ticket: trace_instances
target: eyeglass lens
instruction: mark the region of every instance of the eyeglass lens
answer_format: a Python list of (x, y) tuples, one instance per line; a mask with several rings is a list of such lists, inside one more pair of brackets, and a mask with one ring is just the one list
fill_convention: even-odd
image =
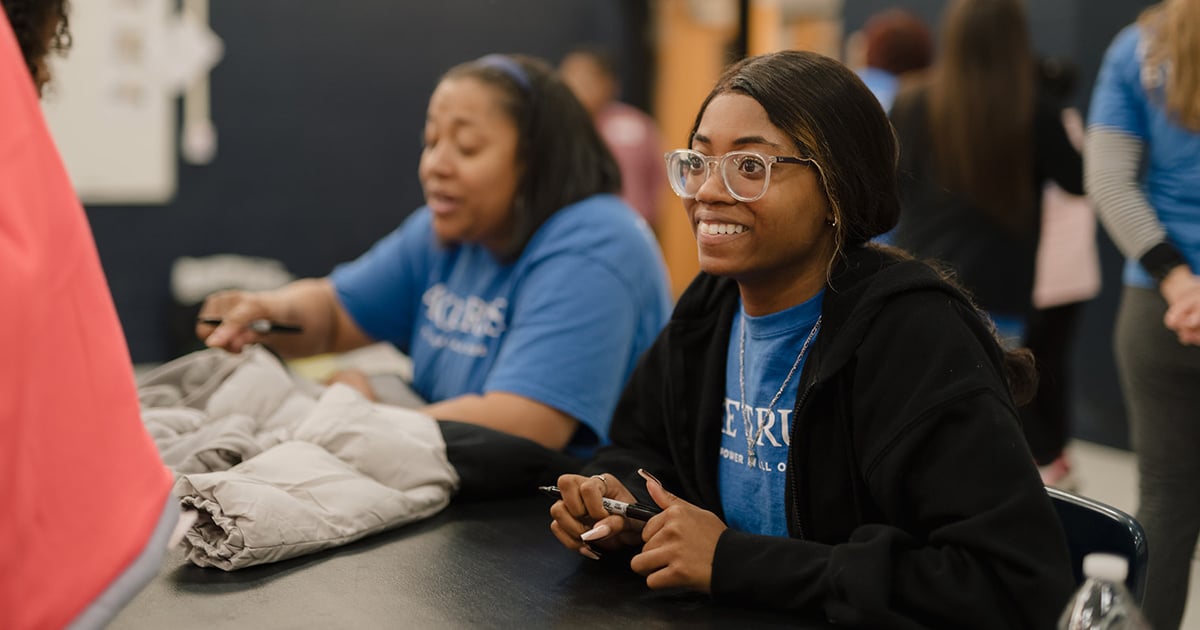
[(716, 161), (726, 188), (734, 197), (743, 200), (755, 199), (764, 194), (768, 179), (769, 164), (763, 157), (752, 153), (740, 152), (732, 152), (718, 158), (711, 158), (694, 151), (679, 151), (672, 154), (668, 162), (668, 174), (675, 192), (684, 198), (691, 198), (696, 195), (706, 180), (709, 172), (709, 163)]

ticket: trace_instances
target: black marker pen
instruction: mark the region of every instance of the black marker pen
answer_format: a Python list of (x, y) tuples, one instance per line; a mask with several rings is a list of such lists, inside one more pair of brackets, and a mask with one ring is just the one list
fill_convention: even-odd
[[(302, 327), (297, 325), (280, 323), (264, 319), (256, 319), (249, 322), (246, 327), (252, 331), (259, 334), (280, 333), (297, 334), (303, 332)], [(198, 323), (215, 326), (219, 326), (223, 320), (218, 318), (197, 318)]]
[[(647, 521), (655, 515), (661, 513), (661, 508), (637, 503), (631, 504), (608, 498), (602, 498), (604, 509), (611, 514), (615, 514), (642, 521)], [(561, 499), (561, 494), (557, 486), (539, 486), (539, 490), (557, 499)]]

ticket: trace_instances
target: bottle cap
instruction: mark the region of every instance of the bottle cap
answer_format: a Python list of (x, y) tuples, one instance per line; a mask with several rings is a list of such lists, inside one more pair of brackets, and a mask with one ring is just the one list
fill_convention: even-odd
[(1103, 579), (1113, 582), (1124, 582), (1128, 572), (1128, 561), (1122, 556), (1109, 553), (1090, 553), (1083, 558), (1083, 572), (1086, 577)]

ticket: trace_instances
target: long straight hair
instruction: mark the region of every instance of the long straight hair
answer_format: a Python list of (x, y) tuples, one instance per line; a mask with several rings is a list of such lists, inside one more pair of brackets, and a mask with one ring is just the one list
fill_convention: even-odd
[(1143, 76), (1160, 76), (1165, 90), (1165, 105), (1168, 112), (1174, 116), (1181, 125), (1193, 131), (1200, 131), (1200, 74), (1197, 70), (1200, 65), (1200, 0), (1168, 0), (1145, 9), (1137, 21), (1145, 35), (1146, 51), (1143, 64)]
[(928, 91), (928, 112), (933, 154), (940, 183), (987, 213), (999, 224), (1013, 233), (1024, 234), (1034, 228), (1033, 177), (1033, 134), (1035, 67), (1024, 7), (1020, 0), (953, 0), (942, 17), (941, 51), (932, 69)]

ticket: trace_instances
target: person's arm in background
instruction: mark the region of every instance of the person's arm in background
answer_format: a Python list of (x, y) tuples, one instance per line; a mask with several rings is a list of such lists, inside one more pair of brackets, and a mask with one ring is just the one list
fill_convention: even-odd
[[(303, 279), (276, 290), (263, 292), (226, 291), (214, 294), (207, 299), (200, 312), (200, 319), (223, 319), (221, 326), (198, 323), (197, 332), (207, 345), (238, 352), (251, 343), (265, 342), (285, 357), (300, 357), (329, 352), (340, 352), (364, 346), (373, 341), (358, 326), (338, 300), (332, 283), (327, 279)], [(421, 411), (436, 418), (476, 423), (527, 438), (556, 450), (564, 447), (574, 433), (577, 423), (571, 416), (530, 398), (503, 392), (490, 392), (483, 395), (468, 394), (427, 405)], [(299, 334), (260, 334), (248, 329), (249, 321), (264, 319), (300, 326), (304, 331)], [(370, 398), (374, 398), (368, 382), (345, 381)]]
[(454, 420), (484, 426), (531, 440), (553, 450), (562, 450), (568, 443), (578, 427), (578, 421), (568, 414), (532, 398), (501, 391), (493, 391), (482, 394), (466, 394), (428, 405), (419, 410), (441, 420)]
[(1200, 345), (1200, 278), (1186, 265), (1177, 265), (1160, 284), (1160, 289), (1170, 305), (1164, 317), (1164, 324), (1178, 335), (1180, 343), (1191, 345)]
[[(210, 346), (239, 352), (248, 344), (263, 342), (287, 358), (308, 356), (328, 352), (342, 352), (364, 346), (374, 342), (356, 323), (338, 299), (332, 281), (324, 278), (299, 280), (276, 290), (261, 292), (227, 291), (214, 294), (207, 299), (200, 311), (200, 319), (222, 319), (221, 326), (197, 323), (197, 333)], [(530, 398), (502, 392), (490, 392), (483, 395), (468, 394), (427, 405), (419, 410), (436, 418), (476, 423), (527, 438), (556, 450), (563, 448), (575, 431), (576, 422), (571, 416)], [(249, 321), (264, 319), (302, 327), (303, 332), (296, 334), (260, 334), (248, 329)], [(333, 380), (343, 382), (357, 389), (370, 399), (376, 398), (364, 374), (336, 374)]]
[(645, 208), (638, 208), (657, 234), (661, 220), (660, 204), (667, 182), (665, 162), (663, 157), (665, 150), (661, 135), (653, 118), (647, 116), (645, 120), (646, 136), (643, 140), (643, 145), (640, 151), (644, 163), (636, 183), (642, 188), (637, 194), (643, 201)]
[(1085, 126), (1081, 112), (1076, 107), (1067, 107), (1061, 111), (1061, 120), (1071, 145), (1082, 155), (1086, 132)]
[(427, 411), (438, 418), (476, 423), (533, 440), (555, 450), (564, 448), (578, 429), (587, 428), (601, 444), (606, 438), (611, 415), (632, 361), (644, 289), (632, 286), (601, 259), (576, 251), (551, 253), (535, 265), (521, 281), (522, 291), (512, 299), (509, 329), (480, 394), (456, 397), (431, 406)]
[(1064, 112), (1047, 103), (1039, 102), (1035, 115), (1035, 133), (1037, 173), (1040, 182), (1049, 179), (1065, 191), (1074, 195), (1084, 195), (1082, 158), (1078, 148), (1072, 141), (1064, 124)]
[[(378, 339), (406, 338), (411, 317), (406, 318), (403, 304), (408, 300), (409, 286), (403, 282), (414, 276), (425, 247), (428, 231), (428, 215), (418, 211), (395, 230), (381, 239), (355, 261), (341, 265), (327, 278), (302, 279), (275, 290), (258, 292), (222, 291), (209, 296), (200, 309), (195, 333), (209, 346), (239, 352), (249, 343), (265, 343), (287, 359), (331, 352), (341, 352), (365, 346)], [(348, 285), (357, 290), (357, 295), (368, 296), (377, 307), (368, 312), (375, 319), (357, 320), (366, 310), (348, 308), (338, 293)], [(263, 319), (302, 328), (302, 332), (260, 334), (248, 329), (250, 322)], [(222, 320), (218, 327), (202, 322), (214, 319)]]
[(1094, 125), (1088, 129), (1085, 147), (1086, 187), (1096, 206), (1100, 219), (1118, 247), (1127, 256), (1137, 259), (1150, 275), (1159, 281), (1159, 289), (1168, 305), (1164, 324), (1178, 334), (1181, 343), (1200, 345), (1200, 278), (1192, 271), (1183, 255), (1170, 241), (1155, 211), (1148, 202), (1137, 180), (1137, 173), (1144, 147), (1140, 138), (1106, 126)]
[(1105, 54), (1092, 95), (1085, 147), (1085, 186), (1096, 207), (1099, 218), (1116, 245), (1126, 257), (1136, 260), (1159, 284), (1159, 289), (1169, 306), (1163, 324), (1177, 333), (1181, 343), (1200, 344), (1200, 282), (1182, 254), (1169, 239), (1166, 230), (1137, 180), (1146, 140), (1145, 99), (1140, 58), (1137, 52), (1139, 38), (1137, 27), (1128, 27), (1115, 37)]
[[(327, 278), (298, 280), (275, 290), (259, 292), (235, 291), (222, 291), (207, 297), (200, 311), (196, 334), (210, 347), (218, 347), (239, 353), (247, 344), (265, 342), (283, 356), (288, 358), (309, 356), (327, 352), (340, 352), (364, 346), (372, 341), (353, 321), (335, 297), (333, 286)], [(262, 319), (303, 328), (301, 333), (259, 333), (249, 328), (250, 322)], [(219, 327), (202, 321), (214, 319), (221, 319)]]

